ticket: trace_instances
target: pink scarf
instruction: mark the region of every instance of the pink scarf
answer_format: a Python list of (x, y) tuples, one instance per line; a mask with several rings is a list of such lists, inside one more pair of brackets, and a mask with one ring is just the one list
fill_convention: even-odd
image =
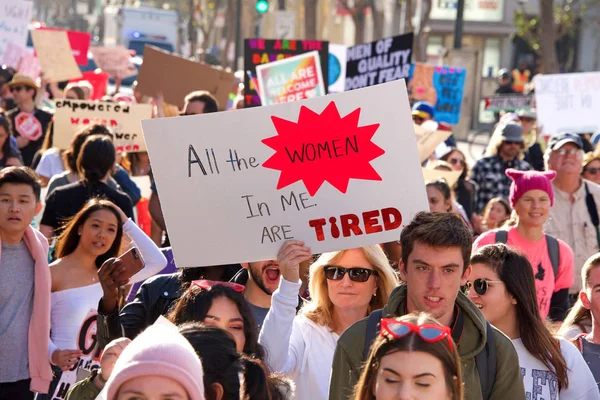
[[(34, 290), (33, 307), (30, 321), (28, 337), (29, 370), (31, 380), (30, 391), (47, 394), (53, 376), (50, 364), (48, 360), (48, 345), (50, 333), (51, 289), (51, 276), (48, 264), (48, 241), (40, 232), (28, 226), (25, 232), (23, 239), (35, 263), (34, 280)], [(1, 245), (0, 247), (0, 258), (1, 256)]]

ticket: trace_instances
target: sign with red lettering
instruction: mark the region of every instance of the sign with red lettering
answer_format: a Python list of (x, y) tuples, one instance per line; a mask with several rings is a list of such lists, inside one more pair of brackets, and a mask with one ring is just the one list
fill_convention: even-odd
[[(219, 113), (147, 120), (142, 125), (176, 263), (182, 266), (204, 266), (274, 259), (283, 242), (290, 239), (303, 240), (317, 253), (398, 240), (401, 230), (417, 212), (428, 209), (419, 154), (404, 80), (400, 80), (355, 91), (227, 113)], [(239, 127), (245, 127), (244, 135), (240, 135)]]
[(260, 91), (261, 101), (263, 105), (268, 105), (305, 99), (325, 95), (324, 83), (319, 58), (318, 52), (314, 51), (309, 53), (262, 65), (256, 67), (258, 78), (258, 84)]
[(246, 39), (244, 51), (244, 71), (246, 71), (244, 86), (244, 107), (248, 108), (262, 105), (257, 86), (258, 82), (257, 77), (257, 66), (260, 65), (270, 63), (313, 51), (318, 51), (322, 73), (323, 81), (328, 83), (329, 42), (325, 41), (309, 40), (287, 40), (281, 39), (275, 40), (255, 38), (257, 39)]
[(56, 111), (54, 115), (54, 131), (53, 146), (66, 150), (77, 131), (90, 124), (102, 124), (107, 126), (114, 135), (114, 143), (117, 151), (137, 152), (146, 151), (146, 147), (140, 123), (143, 119), (151, 118), (152, 106), (148, 104), (110, 103), (106, 102), (61, 99), (56, 101)]

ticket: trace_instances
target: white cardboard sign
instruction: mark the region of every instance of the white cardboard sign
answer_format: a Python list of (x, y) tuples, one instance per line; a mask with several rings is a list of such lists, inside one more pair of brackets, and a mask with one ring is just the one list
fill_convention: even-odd
[(266, 107), (192, 116), (146, 120), (142, 125), (176, 263), (181, 266), (204, 266), (274, 259), (286, 239), (302, 240), (315, 253), (351, 248), (398, 240), (402, 228), (420, 211), (429, 210), (409, 105), (405, 82), (400, 80), (355, 91)]
[(22, 47), (26, 46), (28, 31), (28, 25), (31, 19), (31, 13), (34, 2), (19, 0), (2, 0), (0, 3), (0, 59), (4, 64), (4, 53), (9, 42), (17, 46)]
[(138, 152), (147, 150), (146, 149), (140, 122), (145, 119), (150, 118), (152, 113), (152, 105), (146, 104), (112, 103), (92, 101), (61, 99), (56, 101), (56, 111), (54, 115), (54, 132), (53, 145), (61, 149), (66, 149), (70, 144), (74, 135), (85, 126), (92, 124), (101, 124), (107, 126), (114, 135), (114, 143), (117, 151)]
[(536, 75), (535, 80), (535, 91), (538, 125), (542, 127), (544, 135), (550, 136), (561, 132), (590, 133), (600, 130), (600, 121), (598, 114), (600, 107), (600, 72), (587, 72), (585, 73), (576, 73), (549, 75)]

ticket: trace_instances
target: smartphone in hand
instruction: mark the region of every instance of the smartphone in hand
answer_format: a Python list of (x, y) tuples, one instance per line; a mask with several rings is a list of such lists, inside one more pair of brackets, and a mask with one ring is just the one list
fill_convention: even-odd
[(135, 246), (125, 253), (118, 258), (122, 263), (125, 268), (124, 272), (119, 275), (118, 280), (123, 281), (127, 280), (133, 276), (138, 272), (143, 269), (145, 265), (139, 251)]

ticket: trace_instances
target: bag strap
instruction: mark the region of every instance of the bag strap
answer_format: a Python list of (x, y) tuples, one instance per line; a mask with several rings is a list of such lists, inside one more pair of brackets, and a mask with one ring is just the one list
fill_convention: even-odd
[(560, 263), (560, 249), (558, 241), (554, 236), (549, 235), (545, 235), (547, 243), (547, 248), (549, 256), (554, 273), (555, 279), (558, 275)]
[(586, 204), (589, 216), (595, 228), (598, 247), (600, 250), (600, 219), (597, 208), (595, 200), (592, 194), (590, 193), (588, 185), (585, 181), (584, 184), (586, 196)]
[(496, 374), (496, 354), (494, 333), (491, 325), (486, 320), (486, 338), (487, 336), (485, 347), (475, 357), (475, 361), (481, 385), (482, 398), (486, 400), (490, 398), (495, 384)]
[(495, 242), (498, 243), (506, 244), (508, 239), (508, 231), (504, 230), (497, 230), (495, 233)]
[(571, 342), (577, 347), (581, 354), (582, 352), (583, 354), (583, 338), (588, 334), (584, 333), (580, 333), (574, 338), (573, 338)]
[(383, 309), (379, 309), (374, 311), (369, 315), (367, 323), (367, 327), (362, 360), (364, 362), (366, 361), (369, 355), (371, 345), (377, 336), (379, 332), (379, 325), (382, 315)]

